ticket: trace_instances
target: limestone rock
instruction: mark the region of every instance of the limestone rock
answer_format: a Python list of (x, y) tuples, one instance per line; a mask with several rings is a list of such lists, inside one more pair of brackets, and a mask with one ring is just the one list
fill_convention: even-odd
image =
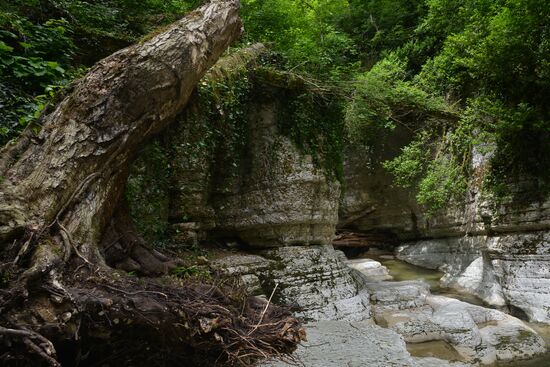
[[(297, 356), (302, 361), (304, 366), (311, 367), (340, 367), (344, 366), (357, 367), (367, 366), (372, 367), (412, 367), (417, 365), (407, 351), (404, 340), (393, 331), (365, 322), (322, 321), (307, 325), (308, 341), (298, 348)], [(282, 362), (275, 362), (263, 366), (276, 367), (290, 366)]]
[(257, 295), (266, 294), (261, 284), (258, 274), (264, 273), (274, 266), (274, 262), (257, 255), (249, 255), (235, 254), (212, 261), (210, 265), (212, 269), (222, 272), (225, 276), (239, 276), (248, 293)]
[(491, 238), (487, 244), (487, 251), (491, 259), (492, 271), (502, 286), (502, 291), (507, 301), (515, 307), (521, 310), (530, 320), (539, 322), (550, 323), (550, 232), (535, 232), (531, 233), (503, 235)]
[(387, 268), (377, 261), (370, 259), (355, 259), (347, 261), (349, 266), (354, 269), (360, 272), (365, 276), (367, 280), (372, 281), (377, 281), (392, 280), (393, 278), (389, 273)]
[(544, 340), (533, 330), (527, 326), (521, 321), (500, 311), (473, 305), (446, 297), (429, 295), (425, 297), (425, 304), (411, 308), (398, 308), (404, 304), (397, 302), (401, 297), (400, 293), (395, 294), (393, 303), (388, 300), (390, 293), (379, 290), (370, 289), (374, 300), (379, 292), (384, 294), (384, 308), (375, 304), (373, 308), (375, 319), (378, 323), (387, 327), (403, 336), (405, 341), (412, 343), (419, 343), (437, 340), (445, 341), (453, 347), (465, 361), (472, 363), (490, 364), (500, 361), (513, 361), (532, 358), (546, 351)]
[(293, 305), (297, 312), (296, 314), (308, 320), (360, 320), (370, 318), (369, 293), (365, 290), (359, 290), (359, 286), (350, 273), (350, 269), (341, 260), (337, 252), (330, 246), (293, 246), (272, 249), (262, 252), (264, 256), (277, 262), (277, 266), (264, 276), (263, 281), (271, 284), (278, 283), (277, 301), (281, 304)]
[(413, 192), (394, 187), (392, 177), (377, 162), (395, 157), (403, 146), (410, 141), (411, 135), (397, 128), (378, 157), (365, 157), (363, 153), (350, 147), (346, 155), (345, 164), (346, 191), (341, 202), (339, 227), (362, 232), (392, 234), (405, 244), (398, 249), (398, 258), (413, 264), (443, 271), (442, 285), (476, 295), (490, 305), (501, 307), (510, 306), (512, 310), (522, 313), (531, 320), (550, 323), (550, 208), (550, 197), (539, 195), (538, 182), (525, 180), (509, 185), (510, 197), (496, 200), (486, 193), (481, 186), (491, 155), (491, 146), (473, 147), (471, 166), (475, 176), (461, 202), (451, 203), (430, 218), (425, 215), (425, 210), (416, 203)]
[(441, 282), (443, 286), (452, 287), (476, 295), (490, 305), (501, 306), (508, 304), (523, 312), (527, 318), (533, 321), (550, 323), (550, 236), (548, 232), (537, 231), (529, 233), (513, 233), (487, 237), (483, 236), (427, 240), (401, 246), (397, 250), (397, 258), (421, 266), (440, 269), (446, 273)]
[(402, 281), (400, 282), (379, 282), (367, 283), (366, 287), (371, 294), (371, 298), (376, 314), (385, 310), (399, 310), (418, 307), (425, 305), (427, 295), (428, 297), (430, 285), (423, 281)]
[[(316, 159), (299, 148), (287, 132), (281, 131), (280, 126), (292, 125), (294, 121), (283, 121), (292, 118), (291, 99), (300, 92), (281, 85), (275, 86), (259, 77), (246, 63), (224, 68), (228, 61), (232, 64), (230, 55), (217, 64), (202, 84), (247, 85), (239, 89), (243, 105), (238, 107), (219, 106), (207, 96), (200, 93), (193, 95), (187, 108), (176, 118), (176, 122), (156, 143), (163, 157), (170, 157), (163, 179), (164, 185), (158, 188), (166, 199), (168, 216), (162, 221), (172, 224), (173, 240), (181, 244), (194, 245), (206, 239), (232, 239), (260, 248), (295, 245), (329, 245), (334, 235), (338, 216), (340, 184)], [(155, 172), (155, 161), (149, 162), (135, 172)], [(244, 49), (235, 53), (235, 60), (242, 59)], [(144, 185), (137, 175), (136, 186)], [(149, 204), (140, 202), (135, 205), (144, 207)], [(214, 111), (208, 109), (213, 104), (217, 107)]]
[(421, 358), (416, 357), (413, 358), (415, 362), (417, 367), (469, 367), (473, 365), (455, 361), (448, 361), (436, 358), (431, 357)]
[[(306, 329), (308, 337), (308, 342), (304, 343), (298, 348), (296, 355), (305, 367), (341, 367), (345, 366), (360, 367), (463, 367), (472, 365), (459, 362), (447, 361), (435, 358), (425, 358), (411, 357), (401, 336), (388, 329), (381, 328), (368, 322), (320, 321), (306, 325)], [(286, 367), (292, 365), (282, 362), (268, 362), (261, 365), (263, 367)]]
[(272, 299), (276, 303), (290, 306), (297, 315), (307, 320), (361, 320), (370, 318), (369, 293), (365, 290), (359, 290), (359, 285), (351, 275), (350, 270), (340, 258), (339, 252), (335, 251), (329, 246), (291, 246), (262, 251), (261, 255), (233, 255), (214, 261), (212, 266), (227, 275), (240, 276), (244, 283), (249, 286), (249, 291), (255, 294), (262, 294), (269, 296), (277, 286)]
[(214, 203), (219, 230), (234, 233), (251, 246), (258, 247), (268, 247), (311, 244), (326, 245), (331, 243), (338, 217), (338, 200), (340, 193), (340, 186), (336, 180), (327, 178), (323, 170), (315, 167), (310, 156), (301, 154), (297, 147), (286, 137), (281, 135), (277, 129), (277, 121), (282, 110), (281, 101), (271, 99), (252, 107), (249, 116), (250, 145), (247, 155), (249, 159), (247, 171), (238, 183), (225, 194), (220, 196)]

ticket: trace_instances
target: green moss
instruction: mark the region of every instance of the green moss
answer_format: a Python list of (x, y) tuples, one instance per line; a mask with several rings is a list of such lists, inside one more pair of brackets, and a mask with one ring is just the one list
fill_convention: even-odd
[(288, 72), (277, 70), (271, 67), (267, 67), (257, 67), (254, 71), (254, 76), (260, 83), (277, 87), (290, 90), (300, 91), (304, 91), (306, 88), (305, 79), (295, 74)]
[(303, 153), (312, 155), (314, 164), (326, 170), (327, 174), (341, 181), (343, 180), (343, 134), (344, 128), (342, 110), (340, 101), (336, 99), (326, 99), (322, 96), (307, 92), (291, 93), (289, 97), (288, 114), (279, 119), (279, 130), (293, 141)]
[(132, 165), (130, 175), (127, 183), (125, 195), (130, 208), (130, 213), (137, 227), (143, 236), (149, 241), (153, 243), (157, 243), (166, 239), (168, 230), (168, 195), (170, 179), (171, 165), (166, 152), (163, 148), (160, 140), (156, 140), (145, 147), (139, 159)]
[(343, 103), (342, 99), (332, 92), (330, 88), (321, 87), (322, 83), (294, 73), (277, 70), (271, 67), (263, 67), (254, 69), (254, 76), (259, 85), (265, 85), (278, 88), (284, 91), (282, 109), (278, 115), (278, 131), (292, 140), (303, 154), (311, 155), (316, 166), (325, 170), (327, 174), (341, 181), (343, 180), (343, 156), (344, 134)]
[(201, 268), (195, 265), (190, 266), (182, 266), (174, 268), (170, 273), (172, 275), (181, 278), (185, 278), (194, 277), (204, 279), (210, 279), (211, 275), (209, 271)]
[(238, 182), (241, 172), (245, 165), (247, 148), (249, 140), (247, 112), (250, 104), (252, 85), (248, 70), (244, 68), (238, 68), (232, 72), (223, 71), (224, 78), (218, 77), (207, 80), (200, 84), (198, 90), (198, 107), (195, 114), (191, 117), (192, 121), (202, 123), (207, 129), (203, 143), (208, 148), (211, 155), (211, 161), (216, 162), (213, 166), (218, 172), (212, 172), (213, 180), (210, 185), (218, 192), (231, 192)]

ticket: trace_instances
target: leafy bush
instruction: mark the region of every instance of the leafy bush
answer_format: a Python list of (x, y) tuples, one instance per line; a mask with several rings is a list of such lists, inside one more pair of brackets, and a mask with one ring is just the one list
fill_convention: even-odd
[(70, 80), (72, 74), (67, 71), (69, 62), (75, 47), (70, 37), (71, 31), (67, 22), (63, 20), (50, 20), (42, 24), (33, 24), (25, 18), (12, 13), (0, 12), (0, 146), (12, 138), (26, 125), (38, 117), (48, 100), (52, 98), (56, 90)]
[(243, 0), (242, 15), (246, 28), (245, 42), (255, 42), (259, 41), (270, 43), (275, 51), (280, 53), (285, 61), (285, 67), (290, 70), (305, 72), (320, 76), (344, 77), (351, 68), (356, 60), (356, 45), (346, 33), (336, 27), (337, 18), (348, 10), (347, 1), (343, 0), (321, 0), (307, 1), (285, 0)]
[(447, 106), (442, 98), (428, 93), (410, 81), (405, 61), (399, 58), (398, 54), (390, 54), (375, 65), (367, 72), (358, 76), (354, 86), (353, 95), (346, 107), (346, 126), (352, 142), (362, 144), (368, 148), (380, 141), (385, 134), (385, 130), (392, 130), (396, 124), (401, 124), (411, 128), (424, 122), (423, 119), (433, 118), (440, 114), (451, 113), (451, 108)]
[(24, 127), (37, 119), (46, 105), (51, 101), (57, 91), (74, 79), (82, 75), (86, 68), (107, 55), (138, 40), (142, 36), (156, 27), (173, 21), (198, 4), (200, 0), (149, 0), (145, 1), (127, 0), (101, 0), (97, 1), (65, 0), (48, 1), (28, 0), (0, 1), (0, 146), (19, 134)]
[[(550, 186), (550, 106), (545, 100), (550, 91), (550, 7), (543, 2), (531, 0), (461, 0), (425, 0), (425, 14), (415, 21), (417, 25), (410, 37), (359, 78), (359, 84), (347, 108), (348, 127), (354, 140), (378, 143), (380, 137), (397, 123), (415, 123), (413, 130), (421, 132), (418, 136), (430, 136), (425, 142), (431, 154), (419, 154), (418, 139), (403, 150), (401, 155), (385, 165), (395, 176), (396, 184), (411, 186), (416, 189), (418, 201), (433, 208), (440, 207), (448, 198), (460, 196), (472, 174), (470, 164), (472, 149), (484, 144), (494, 146), (486, 187), (503, 194), (502, 188), (513, 181), (532, 179), (542, 183), (539, 189)], [(409, 121), (394, 117), (400, 114), (406, 115)], [(438, 142), (439, 146), (429, 146)]]

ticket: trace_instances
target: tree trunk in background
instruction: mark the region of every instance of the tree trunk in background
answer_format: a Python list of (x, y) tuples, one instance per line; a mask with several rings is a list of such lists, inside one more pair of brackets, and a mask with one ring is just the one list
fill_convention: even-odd
[[(112, 271), (105, 263), (99, 244), (107, 226), (118, 217), (127, 222), (124, 214), (113, 217), (124, 189), (129, 164), (138, 150), (150, 137), (164, 129), (184, 107), (198, 81), (241, 32), (238, 0), (217, 0), (201, 7), (156, 36), (120, 51), (101, 61), (81, 80), (76, 83), (73, 90), (51, 113), (44, 117), (40, 134), (36, 138), (27, 130), (17, 142), (3, 148), (0, 158), (0, 361), (35, 358), (52, 366), (60, 365), (52, 340), (61, 340), (96, 345), (100, 334), (108, 334), (104, 354), (125, 353), (136, 360), (124, 359), (123, 363), (137, 365), (150, 363), (141, 356), (155, 342), (162, 342), (165, 348), (178, 343), (216, 351), (245, 364), (252, 360), (238, 356), (266, 351), (269, 355), (292, 350), (301, 336), (297, 321), (274, 306), (262, 316), (264, 323), (270, 316), (282, 324), (270, 331), (254, 325), (263, 308), (250, 301), (243, 306), (244, 314), (232, 309), (232, 301), (214, 287), (172, 287), (141, 279), (137, 281)], [(153, 256), (160, 261), (167, 261), (159, 253), (150, 252), (143, 256)], [(64, 364), (79, 360), (80, 350)], [(135, 351), (129, 350), (128, 339), (132, 340)], [(144, 245), (138, 240), (129, 240), (133, 244)], [(256, 344), (254, 333), (262, 341)], [(180, 353), (190, 352), (181, 346)]]

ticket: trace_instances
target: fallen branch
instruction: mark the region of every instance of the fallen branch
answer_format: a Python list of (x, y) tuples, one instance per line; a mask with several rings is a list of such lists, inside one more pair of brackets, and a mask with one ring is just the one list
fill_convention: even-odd
[(260, 325), (271, 302), (273, 296), (278, 286), (278, 283), (276, 283), (274, 288), (267, 302), (265, 307), (260, 316), (260, 318), (258, 322), (254, 328), (247, 334), (250, 335), (256, 330), (257, 330)]

